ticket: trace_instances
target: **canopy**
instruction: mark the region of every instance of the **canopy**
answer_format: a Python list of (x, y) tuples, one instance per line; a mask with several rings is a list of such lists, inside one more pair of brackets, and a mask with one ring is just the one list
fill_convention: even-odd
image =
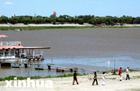
[(0, 49), (16, 49), (23, 48), (23, 46), (0, 46)]

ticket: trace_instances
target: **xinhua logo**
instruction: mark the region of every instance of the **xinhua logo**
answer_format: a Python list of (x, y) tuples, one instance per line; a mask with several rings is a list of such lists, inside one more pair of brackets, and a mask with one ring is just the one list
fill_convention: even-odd
[(36, 88), (40, 87), (47, 88), (53, 88), (53, 81), (49, 80), (32, 80), (29, 78), (28, 78), (25, 80), (17, 80), (16, 76), (14, 79), (15, 80), (9, 80), (11, 81), (6, 80), (5, 83), (6, 83), (5, 87), (9, 87), (20, 88), (31, 88), (29, 87)]

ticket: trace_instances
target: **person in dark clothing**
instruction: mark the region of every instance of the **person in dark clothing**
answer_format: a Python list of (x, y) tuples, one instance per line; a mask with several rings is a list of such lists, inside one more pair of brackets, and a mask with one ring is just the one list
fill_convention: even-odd
[(98, 73), (94, 72), (94, 76), (92, 85), (94, 85), (95, 81), (97, 86), (98, 85), (97, 74)]
[(75, 82), (78, 84), (79, 84), (77, 78), (77, 73), (78, 72), (74, 71), (73, 78), (73, 84), (74, 86)]

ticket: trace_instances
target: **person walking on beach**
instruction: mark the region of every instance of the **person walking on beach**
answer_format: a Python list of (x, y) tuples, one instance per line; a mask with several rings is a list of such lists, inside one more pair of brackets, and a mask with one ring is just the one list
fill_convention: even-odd
[(98, 73), (94, 72), (94, 76), (92, 85), (94, 85), (95, 81), (97, 86), (98, 85), (97, 74)]
[(127, 67), (126, 70), (126, 80), (130, 80), (129, 71), (129, 67)]
[(105, 72), (103, 72), (102, 77), (102, 83), (100, 83), (104, 86), (106, 84), (105, 79)]
[(122, 81), (122, 67), (120, 67), (118, 71), (118, 74), (120, 78), (120, 81)]
[(79, 84), (77, 78), (77, 71), (74, 71), (73, 78), (73, 84), (74, 86), (75, 82), (78, 84)]

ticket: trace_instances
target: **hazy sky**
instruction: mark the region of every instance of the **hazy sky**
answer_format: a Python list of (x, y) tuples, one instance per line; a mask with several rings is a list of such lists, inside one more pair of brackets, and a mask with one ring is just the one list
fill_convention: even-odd
[(55, 11), (57, 12), (57, 15), (69, 15), (73, 16), (78, 15), (89, 15), (104, 16), (108, 15), (115, 16), (129, 15), (130, 16), (140, 16), (140, 0), (0, 0), (0, 15), (2, 15), (11, 16), (15, 14), (16, 15), (35, 15), (50, 16), (54, 10)]

